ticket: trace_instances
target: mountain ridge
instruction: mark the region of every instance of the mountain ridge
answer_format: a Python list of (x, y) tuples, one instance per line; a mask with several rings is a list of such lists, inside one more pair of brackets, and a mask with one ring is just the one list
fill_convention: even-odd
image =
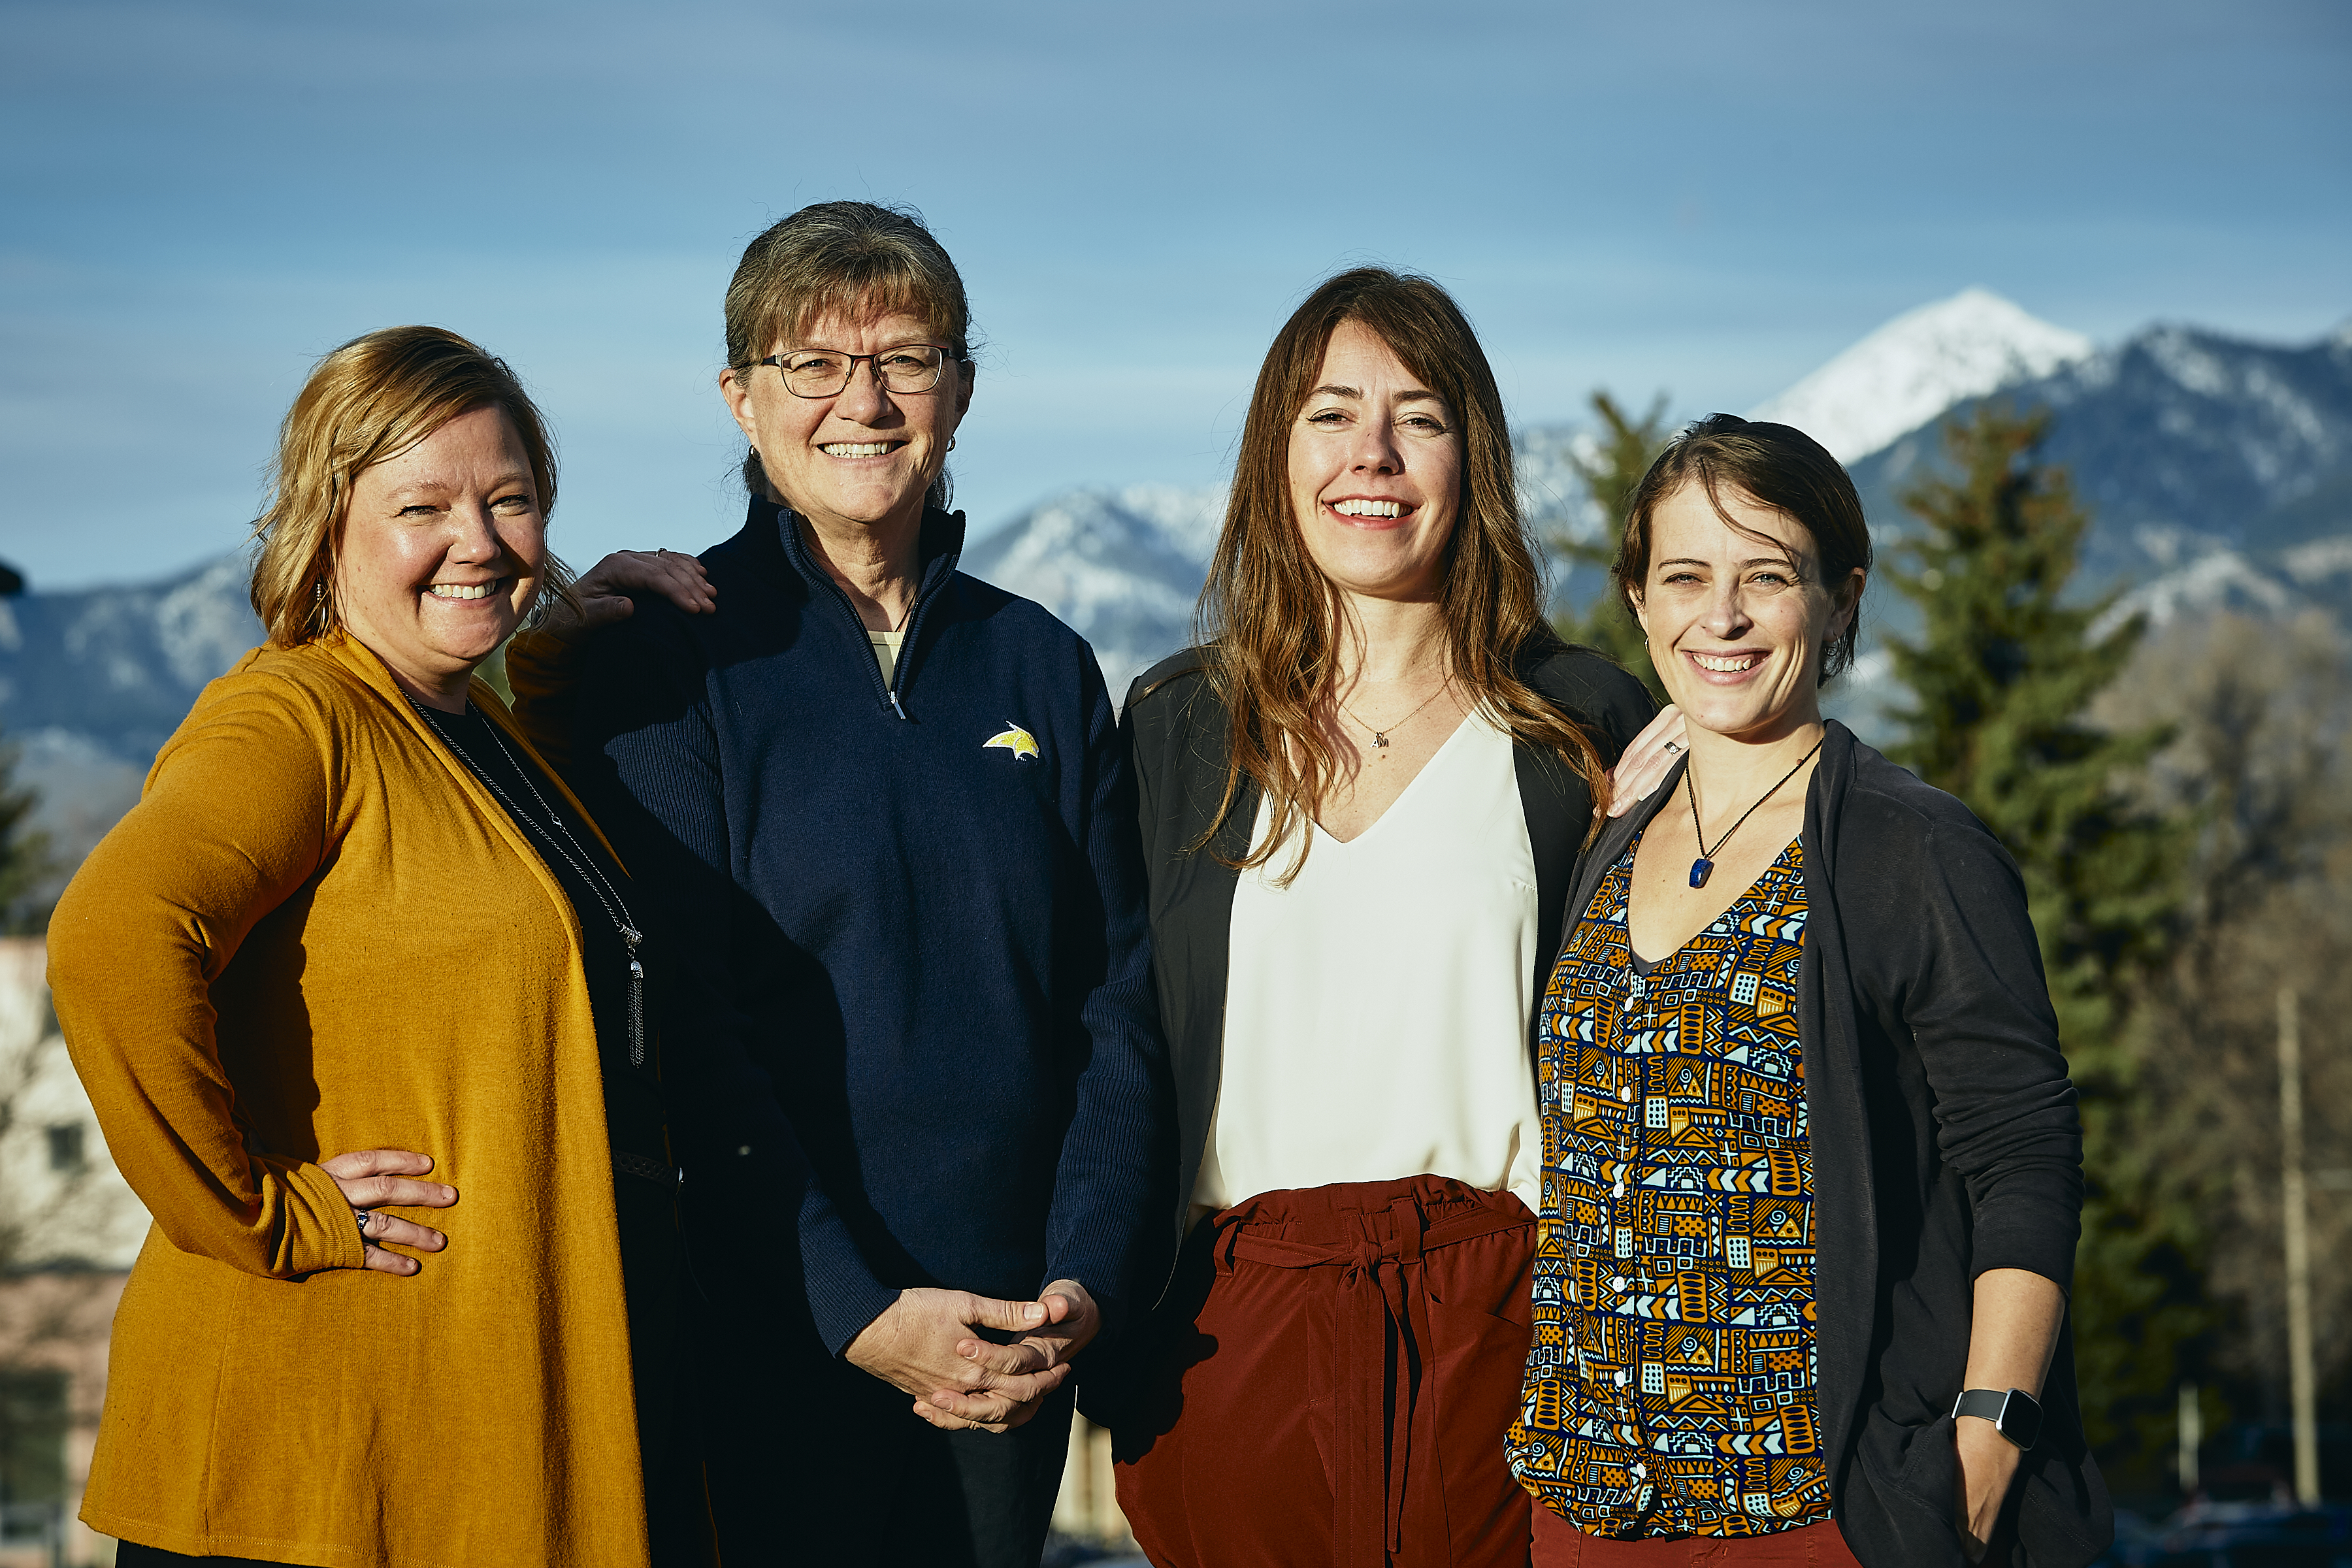
[(2091, 338), (2032, 316), (2010, 300), (1976, 287), (1894, 317), (1755, 410), (1748, 417), (1794, 426), (1811, 435), (1844, 464), (1867, 457), (1963, 401), (1991, 394), (2003, 386), (2047, 376), (2095, 353)]
[[(1942, 430), (1991, 396), (2054, 412), (2046, 458), (2068, 467), (2095, 519), (2084, 552), (2083, 592), (2125, 589), (2114, 614), (2165, 618), (2229, 608), (2277, 616), (2313, 607), (2352, 616), (2352, 324), (2304, 344), (2267, 344), (2168, 322), (2077, 357), (2063, 329), (2038, 323), (2023, 336), (2068, 353), (2047, 373), (1981, 386), (1848, 464), (1883, 546), (1897, 544), (1911, 527), (1898, 497), (1941, 465)], [(148, 763), (204, 686), (262, 637), (246, 598), (247, 561), (240, 552), (154, 583), (0, 598), (0, 728), (17, 754), (17, 778), (41, 792), (40, 820), (69, 863), (133, 800)], [(1225, 509), (1224, 489), (1142, 485), (1056, 489), (967, 545), (965, 570), (1044, 605), (1090, 640), (1117, 700), (1134, 674), (1192, 640), (1193, 610)], [(1580, 426), (1522, 426), (1514, 441), (1523, 504), (1538, 532), (1594, 538), (1609, 527), (1577, 478), (1576, 462), (1597, 452), (1593, 431)], [(1866, 402), (1877, 395), (1872, 376), (1823, 377), (1840, 363), (1885, 363), (1848, 352), (1757, 411), (1778, 410), (1805, 386), (1825, 418), (1845, 417), (1825, 386)], [(1891, 693), (1884, 653), (1865, 653), (1841, 702), (1860, 722)], [(1599, 573), (1554, 563), (1555, 594), (1574, 603), (1604, 589)], [(1903, 630), (1909, 606), (1874, 589), (1865, 627)], [(1989, 351), (1968, 363), (1978, 383), (2009, 364)], [(1862, 340), (1859, 350), (1914, 316), (1914, 311)]]

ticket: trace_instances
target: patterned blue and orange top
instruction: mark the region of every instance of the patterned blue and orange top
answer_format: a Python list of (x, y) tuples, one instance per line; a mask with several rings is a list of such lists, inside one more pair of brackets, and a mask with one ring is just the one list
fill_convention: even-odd
[(1628, 897), (1638, 835), (1585, 908), (1543, 996), (1539, 1079), (1544, 1118), (1542, 1195), (1530, 1353), (1521, 1415), (1509, 1435), (1512, 1467), (1528, 1490), (1584, 1532), (1613, 1537), (1761, 1534), (1831, 1518), (1831, 1497), (1816, 1435), (1811, 1173), (1796, 1012), (1796, 986), (1806, 914), (1801, 842), (1795, 842), (1709, 927), (1644, 975), (1634, 963), (1627, 937)]

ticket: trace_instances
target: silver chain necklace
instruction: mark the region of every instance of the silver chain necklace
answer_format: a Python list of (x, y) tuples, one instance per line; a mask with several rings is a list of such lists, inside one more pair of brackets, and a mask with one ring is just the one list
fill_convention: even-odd
[(537, 831), (597, 898), (625, 944), (629, 970), (627, 994), (628, 1053), (631, 1068), (642, 1068), (645, 1056), (643, 991), (645, 971), (636, 952), (643, 938), (620, 895), (570, 832), (562, 818), (550, 807), (530, 775), (505, 745), (495, 724), (484, 720), (494, 744), (554, 827), (555, 833), (518, 807), (495, 779), (475, 763), (456, 738), (442, 728), (423, 705), (412, 700), (412, 704), (457, 756), (493, 794), (509, 813)]

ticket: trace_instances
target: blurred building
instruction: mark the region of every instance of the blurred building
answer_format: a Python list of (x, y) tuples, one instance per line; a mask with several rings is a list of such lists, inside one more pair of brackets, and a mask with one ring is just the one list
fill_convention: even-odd
[(46, 985), (46, 944), (37, 938), (0, 938), (0, 1568), (112, 1563), (113, 1543), (76, 1521), (104, 1395), (109, 1329), (116, 1302), (148, 1226), (148, 1216), (115, 1168), (60, 1037)]

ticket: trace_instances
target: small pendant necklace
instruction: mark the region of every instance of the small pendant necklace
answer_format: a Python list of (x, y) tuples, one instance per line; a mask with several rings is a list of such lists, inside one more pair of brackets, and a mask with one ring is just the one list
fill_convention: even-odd
[(1388, 748), (1391, 744), (1387, 731), (1401, 728), (1451, 687), (1452, 681), (1450, 676), (1438, 688), (1402, 718), (1383, 728), (1377, 729), (1354, 713), (1343, 701), (1339, 704), (1342, 711), (1372, 734), (1372, 745), (1376, 748)]
[(1822, 742), (1817, 741), (1816, 745), (1725, 832), (1711, 849), (1706, 845), (1696, 798), (1696, 789), (1692, 770), (1685, 769), (1685, 784), (1694, 822), (1694, 834), (1701, 853), (1691, 864), (1688, 885), (1694, 889), (1706, 887), (1714, 868), (1713, 858), (1753, 813), (1768, 801), (1819, 752)]

